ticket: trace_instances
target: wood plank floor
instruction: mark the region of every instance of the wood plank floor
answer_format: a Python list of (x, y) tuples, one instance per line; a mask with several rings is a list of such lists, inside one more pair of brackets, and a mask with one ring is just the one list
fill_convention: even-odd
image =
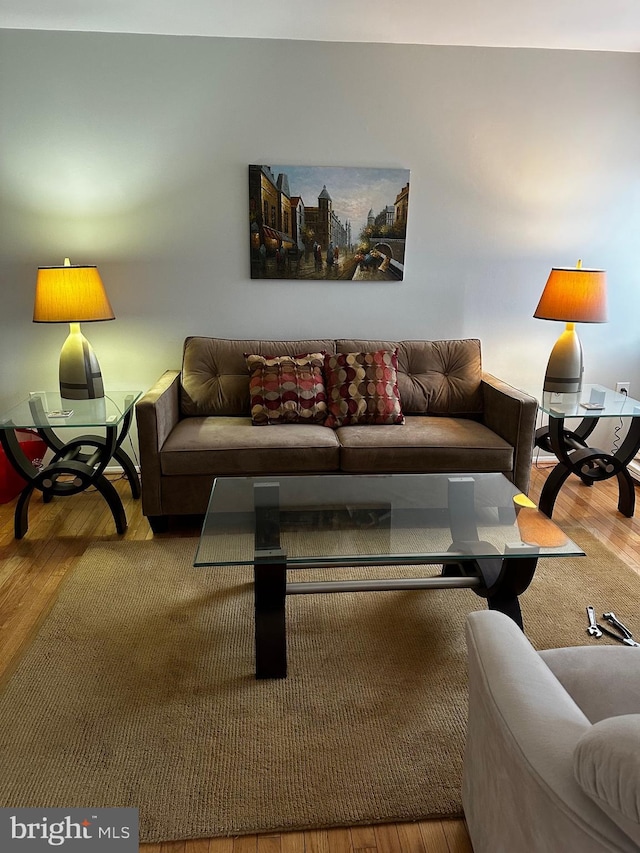
[[(125, 480), (115, 482), (124, 503), (130, 527), (122, 538), (115, 533), (111, 515), (102, 497), (95, 491), (45, 504), (35, 496), (30, 509), (29, 530), (25, 538), (19, 542), (13, 539), (13, 513), (15, 501), (0, 506), (0, 678), (10, 673), (24, 647), (54, 602), (60, 582), (88, 546), (97, 540), (141, 540), (153, 538), (148, 525), (142, 514), (139, 501), (132, 500)], [(140, 845), (144, 853), (473, 853), (464, 820), (451, 820), (345, 828), (147, 845)], [(617, 488), (615, 479), (587, 488), (572, 476), (564, 487), (556, 503), (553, 519), (560, 524), (581, 524), (640, 573), (640, 521), (626, 518), (617, 512)], [(533, 467), (530, 497), (536, 502), (551, 466)], [(173, 524), (167, 536), (198, 536), (198, 522), (188, 520)]]

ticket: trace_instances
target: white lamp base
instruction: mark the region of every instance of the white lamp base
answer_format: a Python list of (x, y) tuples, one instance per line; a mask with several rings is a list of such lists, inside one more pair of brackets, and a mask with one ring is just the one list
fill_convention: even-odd
[(567, 323), (565, 330), (558, 339), (551, 353), (548, 363), (543, 387), (543, 391), (558, 393), (575, 393), (581, 391), (583, 371), (583, 352), (581, 343), (573, 323)]
[(70, 331), (60, 353), (59, 374), (60, 392), (62, 399), (79, 400), (93, 399), (105, 397), (101, 372), (97, 358), (90, 344), (80, 330), (80, 323), (70, 323)]

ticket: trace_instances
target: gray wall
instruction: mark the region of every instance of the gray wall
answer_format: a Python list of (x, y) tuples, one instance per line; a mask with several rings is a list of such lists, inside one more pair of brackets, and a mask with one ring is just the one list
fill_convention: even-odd
[[(531, 318), (551, 266), (582, 263), (608, 270), (611, 321), (605, 326), (582, 326), (587, 381), (629, 380), (640, 397), (639, 325), (640, 54), (11, 31), (0, 31), (1, 199), (0, 406), (12, 405), (28, 390), (57, 386), (57, 357), (67, 329), (31, 324), (36, 267), (63, 261), (98, 263), (118, 320), (83, 327), (99, 356), (107, 385), (147, 388), (166, 367), (179, 367), (183, 337), (189, 334), (254, 337), (354, 336), (396, 338), (481, 337), (486, 369), (537, 394), (550, 349), (563, 327)], [(247, 163), (410, 167), (411, 189), (405, 280), (396, 284), (251, 282), (247, 238)]]

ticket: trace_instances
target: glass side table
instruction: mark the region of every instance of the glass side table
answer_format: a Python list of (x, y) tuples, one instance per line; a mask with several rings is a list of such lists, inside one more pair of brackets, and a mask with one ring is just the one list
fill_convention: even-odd
[[(557, 496), (566, 479), (573, 473), (590, 487), (596, 482), (617, 477), (619, 492), (618, 510), (627, 517), (633, 517), (635, 505), (635, 494), (634, 483), (627, 467), (640, 448), (640, 401), (600, 385), (585, 385), (581, 392), (568, 394), (545, 392), (539, 409), (548, 416), (548, 424), (536, 430), (535, 446), (554, 453), (559, 461), (548, 477), (542, 490), (539, 507), (544, 514), (551, 518)], [(631, 418), (626, 437), (615, 451), (608, 451), (589, 446), (586, 441), (602, 418)], [(579, 423), (573, 430), (566, 427), (565, 420), (581, 418)]]
[[(11, 464), (27, 482), (18, 499), (14, 518), (15, 538), (22, 539), (28, 530), (28, 511), (30, 499), (35, 489), (41, 490), (45, 503), (58, 496), (71, 496), (94, 486), (106, 501), (112, 513), (118, 534), (124, 532), (128, 526), (121, 499), (111, 482), (103, 474), (111, 459), (116, 460), (122, 467), (130, 485), (133, 498), (140, 498), (140, 484), (135, 465), (121, 446), (129, 431), (135, 402), (141, 396), (141, 391), (111, 392), (103, 398), (92, 400), (66, 400), (61, 398), (58, 392), (43, 392), (31, 396), (0, 416), (0, 442)], [(39, 470), (35, 469), (20, 447), (15, 429), (35, 429), (53, 454), (49, 462)], [(56, 432), (72, 430), (88, 430), (80, 435), (74, 434), (64, 442)]]

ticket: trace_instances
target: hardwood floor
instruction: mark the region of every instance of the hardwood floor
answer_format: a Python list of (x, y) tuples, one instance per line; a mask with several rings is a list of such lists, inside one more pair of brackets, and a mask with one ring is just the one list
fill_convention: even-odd
[[(129, 523), (128, 531), (121, 537), (115, 533), (112, 517), (102, 497), (95, 491), (45, 504), (35, 495), (30, 509), (29, 530), (23, 541), (13, 539), (13, 513), (16, 502), (0, 505), (0, 680), (11, 672), (23, 648), (53, 604), (60, 582), (88, 546), (97, 540), (141, 540), (153, 538), (148, 523), (141, 513), (140, 501), (132, 501), (126, 482), (119, 479), (115, 484), (123, 500)], [(140, 846), (146, 853), (473, 853), (463, 819), (369, 826), (157, 844)], [(617, 484), (610, 480), (588, 488), (572, 477), (563, 488), (556, 504), (554, 519), (559, 525), (580, 523), (640, 574), (640, 524), (638, 520), (625, 518), (617, 512)], [(198, 536), (199, 527), (195, 519), (173, 524), (167, 536)], [(533, 467), (530, 497), (536, 502), (550, 467)]]

